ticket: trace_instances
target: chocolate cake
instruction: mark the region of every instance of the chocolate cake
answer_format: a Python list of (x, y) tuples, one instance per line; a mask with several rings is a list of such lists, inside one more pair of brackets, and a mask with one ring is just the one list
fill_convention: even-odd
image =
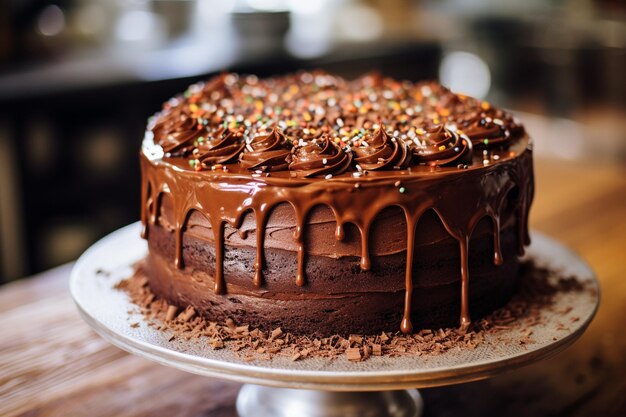
[(252, 75), (224, 74), (191, 86), (185, 93), (166, 102), (162, 110), (150, 120), (141, 151), (143, 235), (150, 250), (140, 267), (154, 293), (182, 309), (190, 305), (200, 314), (214, 321), (230, 319), (269, 331), (277, 327), (295, 334), (325, 335), (371, 334), (399, 329), (406, 334), (418, 328), (463, 325), (505, 304), (516, 290), (520, 255), (528, 243), (527, 217), (533, 194), (532, 148), (522, 125), (510, 114), (486, 102), (455, 93), (434, 82), (411, 83), (368, 73), (352, 82), (318, 70), (262, 80)]

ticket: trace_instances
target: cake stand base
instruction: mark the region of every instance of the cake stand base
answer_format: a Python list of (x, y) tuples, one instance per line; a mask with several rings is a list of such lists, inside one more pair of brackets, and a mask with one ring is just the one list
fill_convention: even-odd
[(422, 415), (423, 407), (423, 399), (417, 390), (380, 391), (368, 392), (340, 392), (278, 388), (246, 384), (241, 389), (237, 398), (237, 411), (241, 417), (409, 417), (418, 417)]

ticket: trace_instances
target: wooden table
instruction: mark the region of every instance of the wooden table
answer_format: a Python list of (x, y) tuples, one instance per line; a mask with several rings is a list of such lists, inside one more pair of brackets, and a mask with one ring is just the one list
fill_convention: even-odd
[[(582, 339), (565, 352), (550, 360), (485, 381), (422, 391), (426, 404), (425, 416), (481, 416), (498, 415), (551, 416), (626, 415), (626, 281), (624, 276), (626, 252), (626, 168), (536, 159), (537, 192), (531, 220), (532, 227), (555, 237), (576, 251), (593, 266), (602, 284), (602, 302), (598, 315)], [(66, 265), (37, 276), (5, 286), (0, 293), (0, 416), (237, 416), (233, 404), (240, 384), (201, 377), (164, 367), (126, 353), (110, 345), (99, 337), (81, 320), (68, 292), (68, 276), (72, 265)]]

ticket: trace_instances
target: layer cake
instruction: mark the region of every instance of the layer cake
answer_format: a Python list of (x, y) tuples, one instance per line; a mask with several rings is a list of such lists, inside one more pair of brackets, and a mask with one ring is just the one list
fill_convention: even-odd
[(150, 251), (141, 266), (154, 293), (181, 308), (191, 305), (201, 315), (216, 321), (229, 319), (267, 330), (277, 328), (297, 334), (327, 335), (370, 334), (457, 325), (463, 326), (508, 302), (516, 288), (520, 256), (529, 242), (527, 219), (533, 195), (532, 147), (523, 127), (511, 114), (489, 103), (452, 92), (437, 83), (400, 81), (370, 73), (351, 81), (319, 70), (266, 79), (227, 73), (189, 87), (187, 91), (165, 103), (162, 110), (150, 120), (141, 151), (143, 235)]

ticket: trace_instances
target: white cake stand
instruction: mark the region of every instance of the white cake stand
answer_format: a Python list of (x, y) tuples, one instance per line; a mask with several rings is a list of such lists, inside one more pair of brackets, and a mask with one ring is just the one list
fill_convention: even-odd
[[(200, 375), (226, 379), (244, 383), (237, 399), (237, 410), (242, 417), (296, 417), (374, 416), (415, 417), (421, 415), (423, 404), (417, 388), (432, 387), (484, 379), (553, 355), (569, 346), (582, 334), (595, 314), (599, 301), (599, 287), (592, 271), (581, 259), (557, 242), (537, 232), (532, 234), (533, 242), (527, 253), (536, 263), (558, 269), (584, 283), (591, 289), (557, 294), (554, 305), (543, 310), (541, 323), (533, 327), (532, 344), (514, 343), (520, 339), (520, 330), (505, 330), (489, 336), (475, 349), (452, 349), (444, 354), (400, 357), (373, 357), (364, 362), (352, 363), (342, 357), (334, 360), (315, 358), (295, 362), (283, 357), (247, 362), (228, 349), (214, 350), (204, 340), (170, 341), (170, 334), (149, 327), (126, 294), (113, 288), (114, 284), (132, 274), (132, 265), (146, 254), (146, 243), (139, 237), (140, 225), (136, 223), (119, 230), (97, 242), (80, 257), (72, 271), (70, 285), (71, 293), (85, 321), (104, 338), (124, 350), (162, 364)], [(502, 339), (509, 339), (512, 343), (502, 343)]]

